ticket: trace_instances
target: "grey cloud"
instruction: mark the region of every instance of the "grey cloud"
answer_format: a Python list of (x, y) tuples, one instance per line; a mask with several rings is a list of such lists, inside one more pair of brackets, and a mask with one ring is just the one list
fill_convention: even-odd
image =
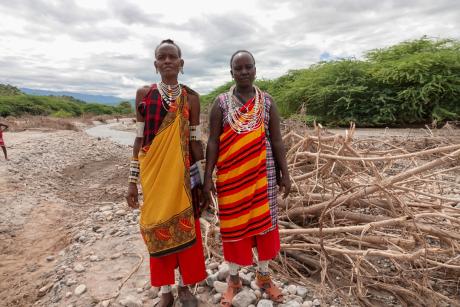
[(149, 14), (141, 7), (136, 6), (136, 4), (132, 3), (122, 3), (119, 1), (112, 1), (110, 6), (113, 10), (113, 14), (123, 22), (127, 24), (137, 24), (137, 23), (141, 24), (150, 25), (150, 26), (160, 24), (159, 20), (161, 15), (159, 14)]
[(40, 24), (69, 25), (75, 25), (87, 23), (93, 23), (105, 18), (107, 14), (104, 11), (90, 10), (79, 7), (74, 0), (49, 1), (39, 0), (19, 0), (17, 1), (8, 1), (8, 3), (0, 3), (3, 8), (16, 16), (22, 16), (27, 18)]

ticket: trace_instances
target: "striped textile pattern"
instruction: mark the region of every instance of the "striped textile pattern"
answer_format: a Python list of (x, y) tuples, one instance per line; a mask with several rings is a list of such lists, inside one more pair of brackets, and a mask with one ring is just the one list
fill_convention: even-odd
[[(225, 121), (224, 124), (224, 131), (220, 137), (219, 150), (219, 158), (217, 164), (217, 188), (219, 203), (219, 214), (222, 239), (227, 242), (234, 241), (264, 233), (274, 228), (273, 223), (270, 197), (273, 192), (269, 186), (268, 179), (274, 180), (276, 185), (276, 176), (274, 170), (273, 154), (267, 152), (267, 142), (269, 147), (270, 145), (265, 133), (265, 125), (249, 133), (243, 134), (236, 134)], [(219, 96), (219, 103), (225, 119), (228, 111), (226, 101), (228, 96), (226, 93)], [(269, 164), (271, 175), (267, 174)], [(276, 189), (275, 192), (275, 205), (276, 203)], [(268, 157), (272, 161), (267, 161)]]
[[(273, 230), (277, 227), (278, 219), (277, 187), (276, 174), (275, 162), (273, 154), (269, 136), (270, 136), (269, 130), (270, 112), (272, 102), (270, 98), (265, 94), (265, 100), (264, 125), (266, 137), (265, 139), (266, 147), (266, 156), (267, 176), (268, 184), (267, 186), (269, 203), (270, 209), (270, 213), (272, 221), (272, 226), (261, 234), (267, 233)], [(228, 126), (227, 117), (228, 111), (228, 107), (226, 103), (226, 99), (228, 99), (228, 93), (224, 93), (219, 96), (219, 105), (223, 115), (223, 127)]]

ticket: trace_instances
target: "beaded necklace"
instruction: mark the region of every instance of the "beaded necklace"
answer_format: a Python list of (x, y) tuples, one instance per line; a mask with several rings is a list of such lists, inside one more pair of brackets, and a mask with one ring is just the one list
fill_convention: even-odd
[(171, 104), (171, 103), (175, 101), (181, 94), (182, 90), (182, 88), (180, 84), (170, 85), (165, 84), (164, 82), (160, 81), (158, 88), (160, 94), (162, 98), (162, 106), (168, 111)]
[(246, 107), (246, 112), (241, 112), (241, 104), (238, 99), (234, 94), (235, 84), (230, 89), (227, 96), (227, 101), (228, 109), (227, 120), (232, 130), (239, 134), (247, 133), (253, 131), (261, 126), (264, 115), (265, 110), (264, 105), (264, 94), (258, 87), (254, 86), (255, 91), (254, 104), (253, 108), (249, 110)]

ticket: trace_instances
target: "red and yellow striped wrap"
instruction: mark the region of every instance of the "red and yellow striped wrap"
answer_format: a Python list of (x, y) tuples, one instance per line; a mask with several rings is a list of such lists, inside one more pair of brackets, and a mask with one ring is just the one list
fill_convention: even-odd
[(266, 156), (265, 134), (264, 125), (248, 133), (238, 134), (227, 125), (220, 137), (219, 154), (217, 165), (217, 188), (219, 208), (220, 228), (222, 240), (227, 242), (239, 240), (259, 234), (268, 229), (272, 226), (267, 189)]

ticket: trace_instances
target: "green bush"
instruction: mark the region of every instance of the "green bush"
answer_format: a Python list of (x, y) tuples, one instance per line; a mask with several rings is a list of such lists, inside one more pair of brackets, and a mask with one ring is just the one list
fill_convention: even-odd
[(59, 110), (59, 111), (52, 113), (51, 116), (59, 118), (68, 118), (72, 117), (72, 114), (63, 110)]

